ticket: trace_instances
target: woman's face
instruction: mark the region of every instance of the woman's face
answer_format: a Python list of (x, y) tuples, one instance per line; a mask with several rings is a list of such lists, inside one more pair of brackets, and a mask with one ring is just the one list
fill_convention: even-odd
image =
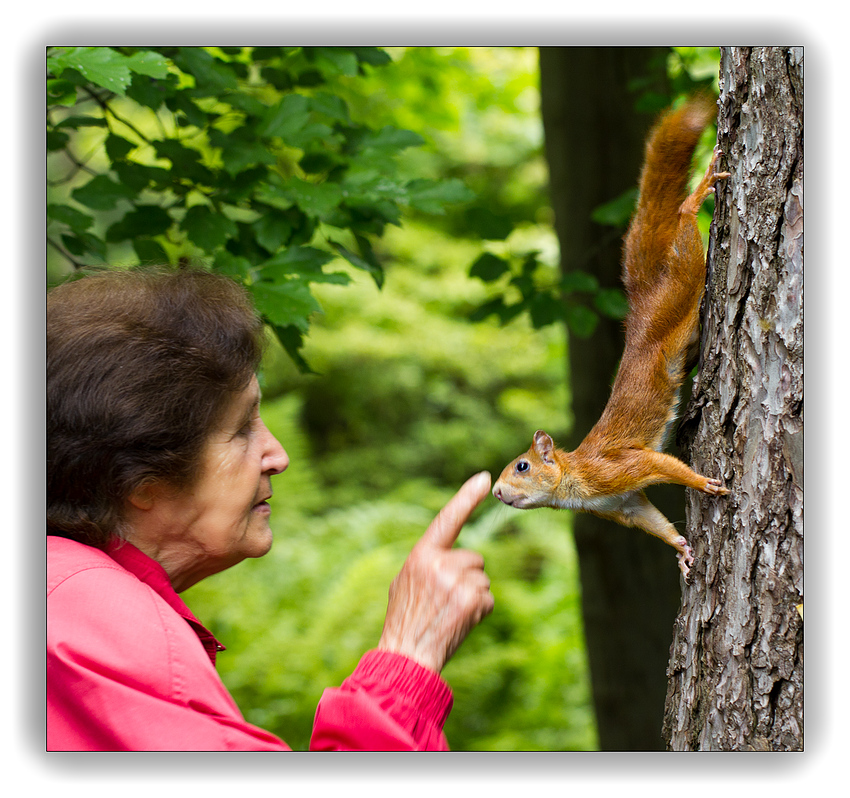
[(269, 499), (272, 494), (270, 477), (285, 470), (289, 463), (287, 454), (262, 421), (259, 413), (260, 391), (255, 376), (248, 387), (238, 395), (205, 445), (199, 477), (193, 486), (178, 494), (159, 492), (141, 526), (137, 525), (131, 541), (160, 562), (167, 571), (176, 590), (181, 590), (209, 575), (225, 569), (246, 558), (263, 556), (272, 546)]

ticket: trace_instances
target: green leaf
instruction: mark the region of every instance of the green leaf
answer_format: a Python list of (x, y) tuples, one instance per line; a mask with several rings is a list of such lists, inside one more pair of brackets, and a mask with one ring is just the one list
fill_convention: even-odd
[(73, 106), (76, 102), (76, 97), (77, 87), (73, 82), (59, 79), (47, 79), (47, 97), (49, 105)]
[(94, 222), (94, 218), (69, 206), (61, 204), (49, 204), (47, 207), (47, 217), (63, 223), (67, 225), (76, 232), (81, 232), (87, 230)]
[(328, 182), (317, 184), (309, 183), (297, 177), (293, 177), (283, 183), (283, 193), (309, 215), (320, 218), (328, 215), (339, 205), (343, 198), (343, 193), (339, 184)]
[(82, 232), (75, 235), (63, 235), (62, 240), (69, 251), (74, 255), (81, 257), (87, 255), (94, 255), (99, 261), (105, 261), (106, 257), (106, 245), (102, 239), (88, 232)]
[(107, 154), (111, 161), (123, 160), (136, 146), (134, 143), (115, 134), (110, 134), (105, 141), (105, 149)]
[(201, 155), (199, 151), (185, 146), (175, 139), (166, 139), (154, 142), (154, 148), (158, 156), (170, 160), (172, 164), (172, 174), (177, 177), (184, 178), (203, 185), (214, 185), (215, 177), (207, 167), (200, 163)]
[(465, 212), (465, 223), (482, 238), (488, 240), (505, 240), (513, 230), (513, 224), (510, 218), (502, 215), (498, 215), (487, 208), (481, 207), (474, 207)]
[(134, 239), (141, 236), (151, 237), (165, 233), (174, 221), (164, 208), (156, 205), (138, 205), (121, 219), (107, 229), (105, 238), (109, 242), (115, 242)]
[(385, 125), (380, 131), (367, 134), (360, 142), (360, 149), (375, 149), (395, 152), (413, 146), (420, 146), (424, 143), (424, 139), (414, 132)]
[[(177, 84), (177, 77), (170, 74), (166, 80), (156, 80), (144, 75), (135, 74), (131, 83), (125, 95), (140, 105), (157, 111), (163, 103), (168, 101)], [(183, 121), (178, 117), (178, 125)]]
[(361, 202), (353, 198), (347, 198), (345, 205), (350, 215), (350, 220), (343, 222), (335, 222), (336, 226), (349, 227), (358, 233), (369, 233), (379, 236), (383, 234), (386, 224), (401, 225), (401, 211), (398, 205), (391, 201)]
[(291, 146), (303, 149), (317, 142), (324, 142), (331, 144), (333, 138), (340, 138), (334, 136), (334, 132), (332, 128), (322, 123), (314, 122), (316, 123), (310, 123), (289, 135), (284, 140)]
[(538, 329), (560, 320), (564, 317), (564, 305), (560, 300), (551, 294), (545, 293), (537, 293), (531, 300), (529, 308), (529, 313), (533, 326)]
[(293, 226), (287, 215), (275, 210), (265, 210), (261, 217), (251, 225), (258, 244), (273, 254), (289, 241), (293, 231)]
[(312, 110), (323, 114), (333, 119), (347, 124), (351, 123), (348, 107), (346, 103), (341, 97), (325, 92), (317, 92), (309, 101), (309, 105)]
[(287, 277), (295, 274), (300, 275), (316, 275), (322, 273), (322, 267), (333, 259), (332, 255), (328, 252), (311, 247), (303, 246), (292, 246), (278, 253), (260, 265), (259, 279), (277, 282), (283, 282)]
[(519, 302), (509, 306), (504, 301), (503, 297), (497, 297), (484, 303), (480, 306), (472, 311), (469, 315), (470, 321), (481, 321), (492, 315), (496, 315), (503, 326), (521, 313), (525, 307), (524, 303)]
[(227, 89), (235, 90), (238, 86), (237, 77), (233, 70), (224, 62), (199, 47), (181, 47), (174, 59), (175, 64), (183, 71), (194, 77), (197, 90), (211, 94), (217, 94)]
[(599, 224), (617, 227), (625, 227), (628, 223), (634, 210), (638, 193), (637, 189), (633, 187), (624, 192), (616, 198), (602, 205), (596, 207), (591, 214), (591, 219)]
[(106, 175), (97, 175), (85, 184), (72, 192), (73, 199), (88, 207), (98, 210), (110, 210), (114, 208), (117, 201), (121, 199), (129, 199), (135, 197), (136, 191), (131, 187), (116, 183)]
[(347, 274), (343, 272), (319, 272), (312, 275), (305, 275), (305, 279), (310, 283), (318, 283), (348, 286), (352, 281), (351, 277)]
[(350, 49), (357, 57), (360, 62), (369, 64), (373, 66), (380, 66), (391, 62), (391, 58), (387, 52), (378, 47), (351, 47)]
[(166, 100), (167, 107), (174, 112), (184, 115), (187, 123), (194, 126), (201, 128), (206, 126), (208, 118), (207, 114), (194, 102), (188, 92), (180, 90)]
[(131, 71), (157, 79), (163, 79), (167, 77), (169, 73), (169, 67), (168, 60), (160, 54), (149, 50), (144, 50), (126, 57), (126, 64)]
[(571, 332), (580, 338), (587, 338), (591, 336), (595, 330), (599, 320), (598, 315), (590, 309), (580, 305), (567, 304), (564, 310), (568, 326)]
[(307, 97), (297, 94), (287, 94), (276, 104), (267, 110), (257, 129), (257, 134), (261, 137), (279, 137), (285, 140), (293, 135), (307, 124), (310, 118), (309, 101)]
[(236, 256), (225, 250), (221, 250), (216, 253), (213, 263), (213, 269), (217, 272), (235, 279), (240, 282), (245, 282), (250, 274), (251, 268), (251, 263), (247, 258)]
[(382, 287), (384, 278), (384, 271), (382, 267), (375, 257), (371, 247), (366, 239), (360, 236), (356, 236), (362, 254), (358, 254), (353, 252), (338, 242), (331, 241), (329, 242), (343, 258), (357, 268), (364, 270), (371, 274), (379, 289)]
[(286, 327), (292, 325), (303, 332), (307, 331), (309, 325), (308, 318), (314, 312), (320, 310), (320, 306), (312, 295), (307, 284), (297, 280), (289, 280), (282, 283), (257, 282), (249, 286), (257, 308), (273, 325)]
[(157, 242), (149, 238), (142, 238), (140, 237), (133, 240), (133, 248), (139, 260), (140, 264), (147, 265), (147, 264), (162, 265), (169, 263), (169, 258), (163, 247)]
[(478, 278), (486, 282), (492, 282), (496, 280), (504, 274), (510, 272), (510, 268), (508, 262), (491, 253), (483, 253), (472, 265), (469, 272), (470, 276)]
[(107, 122), (103, 117), (85, 116), (71, 116), (64, 119), (55, 126), (56, 129), (65, 128), (78, 129), (81, 127), (100, 127), (107, 128)]
[(127, 57), (107, 47), (76, 47), (48, 55), (48, 66), (58, 78), (64, 69), (75, 69), (88, 81), (118, 94), (124, 94), (131, 81), (131, 74)]
[(299, 165), (306, 174), (320, 174), (328, 172), (339, 162), (326, 152), (308, 152), (299, 160)]
[(230, 146), (225, 147), (222, 151), (222, 163), (225, 171), (233, 177), (248, 167), (259, 164), (271, 165), (276, 163), (276, 156), (266, 147), (258, 141), (243, 142), (237, 139), (231, 139)]
[(349, 177), (341, 184), (348, 204), (362, 204), (366, 205), (381, 201), (388, 201), (394, 204), (401, 203), (408, 204), (410, 196), (406, 184), (390, 177), (367, 170), (358, 173), (354, 178)]
[(312, 47), (316, 66), (329, 75), (339, 74), (351, 77), (356, 76), (358, 72), (358, 60), (356, 55), (347, 48)]
[(413, 207), (426, 213), (438, 215), (445, 213), (445, 205), (467, 202), (474, 199), (475, 195), (459, 179), (453, 179), (438, 181), (419, 179), (406, 184), (409, 195), (409, 204)]
[(269, 61), (278, 61), (282, 56), (284, 59), (293, 48), (268, 46), (256, 46), (252, 48), (251, 55), (254, 62), (261, 63)]
[(628, 301), (624, 293), (620, 289), (614, 288), (600, 289), (594, 298), (594, 305), (601, 314), (613, 319), (624, 319), (628, 312)]
[(593, 274), (578, 270), (571, 270), (563, 275), (560, 282), (561, 289), (566, 293), (580, 292), (589, 293), (594, 293), (599, 290), (599, 285), (598, 280)]
[(271, 325), (274, 332), (279, 341), (298, 368), (301, 373), (308, 374), (315, 374), (301, 354), (299, 350), (303, 347), (303, 333), (297, 326), (293, 325), (280, 326), (276, 325)]
[(166, 139), (153, 142), (154, 148), (159, 157), (170, 160), (174, 166), (185, 168), (199, 162), (201, 156), (200, 152), (194, 149), (186, 147), (175, 139)]
[(70, 138), (65, 132), (48, 129), (46, 135), (47, 151), (51, 152), (63, 149), (67, 144)]
[(151, 182), (161, 187), (168, 186), (171, 181), (171, 174), (169, 170), (158, 167), (145, 166), (131, 161), (121, 161), (113, 164), (113, 170), (118, 176), (121, 183), (129, 189), (136, 193), (147, 187)]
[(235, 222), (222, 214), (212, 211), (207, 205), (197, 205), (188, 209), (181, 225), (189, 239), (206, 251), (211, 252), (225, 243), (228, 238), (237, 234), (238, 230)]
[(267, 105), (255, 96), (241, 91), (227, 93), (224, 98), (229, 105), (234, 108), (245, 112), (248, 117), (262, 117), (267, 109)]

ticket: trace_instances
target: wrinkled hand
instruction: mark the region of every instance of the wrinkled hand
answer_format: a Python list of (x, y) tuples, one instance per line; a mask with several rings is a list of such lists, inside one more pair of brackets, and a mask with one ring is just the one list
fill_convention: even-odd
[(401, 570), (390, 586), (388, 610), (381, 639), (377, 648), (402, 654), (439, 673), (475, 625), (493, 609), (494, 601), (482, 556), (476, 552), (451, 548), (476, 505), (489, 494), (490, 474), (483, 472), (469, 479), (440, 512), (414, 547)]

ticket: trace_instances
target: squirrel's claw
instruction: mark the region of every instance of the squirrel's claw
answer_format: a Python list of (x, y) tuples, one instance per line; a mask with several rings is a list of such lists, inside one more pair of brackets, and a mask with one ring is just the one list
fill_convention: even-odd
[(681, 545), (682, 547), (677, 556), (680, 569), (685, 579), (687, 580), (689, 574), (690, 566), (693, 566), (695, 562), (695, 556), (693, 550), (687, 543), (684, 538), (681, 538)]

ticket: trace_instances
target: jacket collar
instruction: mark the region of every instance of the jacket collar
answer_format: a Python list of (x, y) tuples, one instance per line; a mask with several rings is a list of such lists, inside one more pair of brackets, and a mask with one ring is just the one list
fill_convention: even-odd
[(132, 544), (122, 539), (114, 539), (106, 546), (106, 553), (117, 563), (151, 588), (189, 624), (198, 636), (214, 666), (217, 652), (225, 650), (224, 646), (202, 625), (174, 590), (163, 567)]

